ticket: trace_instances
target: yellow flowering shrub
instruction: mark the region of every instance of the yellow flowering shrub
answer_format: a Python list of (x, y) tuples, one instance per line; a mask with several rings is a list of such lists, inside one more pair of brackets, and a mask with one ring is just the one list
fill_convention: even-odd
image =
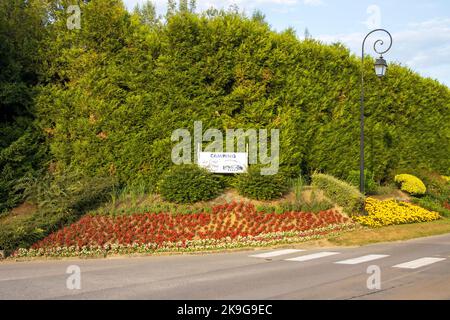
[(442, 178), (448, 182), (450, 182), (450, 176), (442, 176)]
[(375, 228), (384, 226), (393, 225), (432, 221), (440, 219), (440, 215), (436, 212), (430, 211), (412, 204), (404, 202), (399, 202), (393, 199), (381, 201), (371, 198), (367, 198), (366, 203), (366, 210), (368, 214), (367, 216), (362, 216), (356, 217), (353, 219), (363, 225)]
[(422, 181), (418, 178), (412, 175), (406, 174), (401, 174), (396, 176), (395, 177), (395, 182), (401, 185), (400, 189), (410, 194), (415, 195), (421, 195), (425, 194), (426, 190), (426, 187)]

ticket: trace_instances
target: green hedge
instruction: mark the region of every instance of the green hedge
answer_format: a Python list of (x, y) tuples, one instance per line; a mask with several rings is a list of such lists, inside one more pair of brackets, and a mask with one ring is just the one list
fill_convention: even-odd
[(356, 214), (360, 212), (364, 203), (364, 197), (357, 188), (351, 185), (332, 176), (324, 174), (316, 174), (318, 173), (312, 175), (312, 185), (324, 191), (325, 195), (344, 209), (348, 214)]
[[(233, 12), (173, 13), (167, 21), (154, 21), (144, 26), (139, 16), (126, 10), (120, 0), (98, 0), (80, 3), (83, 14), (83, 27), (78, 33), (67, 29), (65, 10), (54, 10), (51, 23), (44, 24), (49, 29), (42, 46), (35, 49), (43, 56), (36, 56), (46, 67), (41, 69), (43, 79), (33, 103), (33, 117), (40, 131), (46, 133), (52, 158), (59, 168), (73, 168), (92, 176), (114, 173), (122, 184), (145, 183), (148, 191), (152, 190), (162, 174), (172, 166), (171, 151), (175, 143), (170, 139), (173, 130), (181, 128), (192, 130), (194, 121), (203, 120), (203, 128), (217, 128), (223, 131), (233, 128), (280, 129), (280, 165), (290, 176), (299, 173), (309, 175), (316, 170), (346, 179), (350, 171), (358, 167), (359, 151), (359, 116), (358, 111), (360, 88), (360, 60), (341, 44), (327, 45), (313, 40), (301, 41), (292, 30), (276, 32), (264, 21)], [(393, 170), (408, 166), (427, 168), (450, 176), (448, 161), (450, 150), (450, 89), (439, 82), (421, 77), (409, 69), (396, 64), (390, 64), (388, 74), (381, 82), (373, 72), (373, 61), (366, 59), (366, 150), (367, 166), (373, 173), (376, 181), (385, 181)]]
[(206, 170), (201, 168), (196, 165), (181, 165), (179, 166), (175, 166), (165, 173), (159, 183), (158, 188), (160, 193), (165, 200), (177, 203), (193, 203), (201, 201), (206, 201), (215, 198), (222, 192), (224, 187), (222, 181), (211, 173)]
[[(202, 119), (204, 128), (217, 128), (223, 130), (231, 128), (281, 128), (280, 166), (291, 174), (302, 173), (307, 174), (319, 170), (344, 179), (358, 164), (359, 146), (355, 141), (359, 136), (358, 116), (360, 61), (341, 45), (327, 45), (314, 41), (299, 41), (293, 32), (274, 32), (266, 23), (232, 12), (207, 14), (175, 13), (167, 22), (144, 28), (119, 6), (100, 0), (83, 4), (83, 28), (80, 34), (66, 29), (65, 19), (54, 23), (53, 40), (47, 49), (59, 58), (50, 62), (50, 71), (67, 74), (69, 85), (54, 83), (45, 86), (37, 99), (37, 114), (40, 127), (53, 129), (50, 139), (53, 155), (60, 165), (72, 165), (92, 174), (107, 172), (112, 166), (122, 183), (146, 178), (150, 188), (164, 171), (171, 167), (172, 131), (181, 127), (192, 131), (194, 121)], [(377, 180), (385, 178), (397, 167), (409, 164), (422, 165), (450, 175), (447, 158), (450, 153), (450, 93), (447, 87), (398, 65), (390, 65), (388, 77), (379, 82), (373, 71), (373, 62), (368, 59), (366, 89), (366, 148), (367, 164)], [(66, 54), (65, 45), (69, 41), (72, 45), (73, 55)], [(105, 61), (95, 52), (109, 56)], [(107, 23), (97, 17), (110, 17)]]
[(255, 165), (249, 167), (248, 172), (244, 174), (237, 175), (234, 184), (240, 195), (257, 200), (272, 200), (281, 198), (288, 190), (289, 186), (288, 180), (280, 173), (273, 175), (261, 175), (261, 166)]
[[(368, 170), (364, 170), (364, 172), (365, 192), (368, 194), (372, 194), (376, 192), (378, 188), (379, 185), (375, 182), (374, 178), (374, 174)], [(358, 170), (351, 170), (349, 174), (346, 181), (348, 182), (359, 189), (360, 183), (360, 171)]]

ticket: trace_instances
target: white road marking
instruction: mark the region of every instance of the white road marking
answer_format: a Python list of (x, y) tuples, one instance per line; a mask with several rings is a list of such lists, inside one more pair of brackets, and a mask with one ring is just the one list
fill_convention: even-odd
[(381, 259), (387, 257), (389, 257), (389, 255), (371, 254), (372, 255), (367, 255), (356, 258), (344, 260), (336, 262), (334, 263), (338, 264), (353, 265), (371, 261)]
[(424, 258), (423, 258), (404, 263), (393, 266), (395, 268), (415, 269), (418, 268), (433, 264), (447, 259), (443, 258), (436, 258), (426, 257)]
[(249, 257), (258, 258), (268, 258), (275, 257), (283, 255), (286, 255), (299, 252), (305, 251), (306, 250), (294, 249), (286, 249), (284, 250), (280, 250), (269, 252), (254, 255), (250, 255)]
[(317, 253), (301, 256), (294, 258), (289, 259), (285, 259), (285, 261), (294, 261), (298, 262), (307, 261), (320, 258), (326, 257), (338, 254), (341, 254), (338, 252), (320, 252), (318, 253)]

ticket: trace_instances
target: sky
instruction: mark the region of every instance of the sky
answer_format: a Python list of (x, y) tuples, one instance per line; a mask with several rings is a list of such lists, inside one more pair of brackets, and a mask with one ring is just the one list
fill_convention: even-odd
[[(312, 37), (326, 43), (341, 42), (360, 57), (362, 42), (367, 33), (376, 28), (385, 28), (393, 35), (393, 44), (391, 50), (383, 56), (389, 62), (393, 61), (410, 68), (423, 76), (436, 79), (450, 87), (450, 0), (444, 0), (197, 0), (197, 12), (211, 7), (228, 9), (233, 3), (250, 16), (257, 9), (266, 16), (266, 20), (274, 30), (281, 31), (290, 27), (296, 30), (299, 37), (304, 37), (306, 27)], [(373, 43), (379, 39), (388, 40), (381, 33), (372, 35), (366, 42), (366, 54), (376, 56), (373, 50)], [(165, 14), (167, 0), (153, 0), (159, 14)], [(147, 0), (123, 0), (130, 10), (138, 3), (142, 3)]]

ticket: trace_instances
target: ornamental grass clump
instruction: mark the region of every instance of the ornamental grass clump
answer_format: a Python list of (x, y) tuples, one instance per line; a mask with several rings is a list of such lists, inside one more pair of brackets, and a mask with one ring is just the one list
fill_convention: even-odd
[(365, 208), (367, 212), (367, 216), (359, 216), (354, 218), (355, 221), (365, 226), (374, 228), (391, 225), (407, 224), (411, 223), (432, 221), (440, 219), (440, 215), (436, 212), (430, 211), (412, 204), (404, 202), (399, 202), (393, 199), (381, 201), (371, 198), (367, 198)]
[(332, 176), (324, 174), (314, 174), (312, 177), (312, 186), (316, 187), (322, 190), (327, 197), (331, 200), (336, 203), (340, 206), (349, 214), (353, 214), (357, 213), (361, 211), (364, 200), (364, 195), (362, 195), (356, 187), (338, 179)]
[(396, 183), (400, 185), (400, 189), (412, 195), (424, 195), (426, 192), (426, 187), (424, 183), (418, 178), (412, 175), (408, 174), (399, 174), (401, 175), (396, 175), (394, 179)]

